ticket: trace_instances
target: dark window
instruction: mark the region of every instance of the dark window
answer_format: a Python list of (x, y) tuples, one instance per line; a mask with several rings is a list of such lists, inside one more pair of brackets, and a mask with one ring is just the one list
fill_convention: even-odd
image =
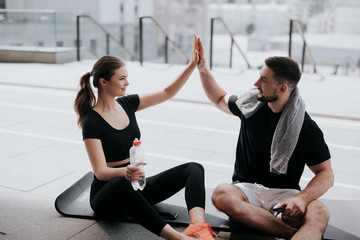
[(0, 9), (5, 9), (6, 7), (6, 0), (0, 0)]

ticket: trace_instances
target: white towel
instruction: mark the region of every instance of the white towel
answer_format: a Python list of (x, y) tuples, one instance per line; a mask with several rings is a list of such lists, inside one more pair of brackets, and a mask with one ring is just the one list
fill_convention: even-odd
[[(270, 152), (271, 156), (270, 167), (270, 172), (280, 174), (287, 174), (288, 162), (296, 146), (305, 116), (305, 104), (300, 95), (298, 87), (296, 87), (292, 93), (280, 117), (274, 133)], [(246, 119), (250, 117), (260, 109), (266, 103), (262, 102), (257, 99), (258, 92), (258, 88), (253, 88), (238, 97), (236, 104)]]

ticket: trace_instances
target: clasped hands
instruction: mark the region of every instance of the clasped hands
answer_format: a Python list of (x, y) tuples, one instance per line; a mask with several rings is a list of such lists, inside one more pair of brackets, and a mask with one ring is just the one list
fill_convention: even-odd
[(196, 34), (194, 34), (193, 43), (193, 50), (190, 62), (191, 65), (197, 66), (199, 71), (204, 69), (206, 65), (204, 53), (204, 49), (201, 41), (199, 37), (196, 36)]

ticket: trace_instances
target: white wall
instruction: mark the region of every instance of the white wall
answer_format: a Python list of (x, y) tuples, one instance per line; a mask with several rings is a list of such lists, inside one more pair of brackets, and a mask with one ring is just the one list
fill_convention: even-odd
[(255, 31), (260, 34), (266, 34), (271, 35), (282, 34), (288, 31), (289, 25), (289, 21), (291, 14), (291, 9), (287, 5), (267, 4), (209, 4), (209, 17), (221, 17), (233, 32), (238, 33), (245, 33), (246, 27), (251, 23), (255, 24)]
[(335, 32), (340, 33), (355, 33), (359, 34), (360, 32), (360, 1), (356, 2), (358, 3), (348, 4), (340, 4), (336, 7), (335, 14)]
[(99, 9), (99, 0), (89, 0), (85, 1), (81, 0), (38, 0), (6, 0), (6, 9), (29, 9), (52, 10), (59, 11), (90, 14), (96, 12), (96, 9)]
[(118, 23), (120, 19), (120, 0), (109, 0), (103, 1), (99, 0), (98, 5), (99, 3), (99, 17), (97, 20), (102, 23)]

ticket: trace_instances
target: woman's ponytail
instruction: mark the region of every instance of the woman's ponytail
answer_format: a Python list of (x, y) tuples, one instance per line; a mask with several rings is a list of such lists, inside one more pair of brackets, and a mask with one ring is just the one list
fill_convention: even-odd
[(86, 113), (90, 111), (92, 107), (96, 104), (96, 98), (91, 86), (90, 81), (90, 77), (93, 76), (93, 85), (96, 89), (100, 87), (99, 80), (102, 78), (109, 82), (115, 71), (115, 70), (126, 65), (123, 61), (116, 57), (107, 55), (100, 58), (94, 65), (92, 71), (85, 74), (81, 77), (80, 82), (80, 89), (76, 97), (74, 104), (74, 109), (78, 116), (78, 125), (81, 129), (82, 125), (82, 120)]
[(80, 82), (80, 88), (75, 99), (74, 106), (75, 112), (77, 113), (78, 117), (78, 125), (81, 129), (82, 125), (82, 122), (83, 118), (87, 112), (89, 112), (94, 105), (96, 101), (96, 98), (93, 91), (91, 87), (90, 80), (91, 74), (92, 73), (88, 72), (81, 77)]

